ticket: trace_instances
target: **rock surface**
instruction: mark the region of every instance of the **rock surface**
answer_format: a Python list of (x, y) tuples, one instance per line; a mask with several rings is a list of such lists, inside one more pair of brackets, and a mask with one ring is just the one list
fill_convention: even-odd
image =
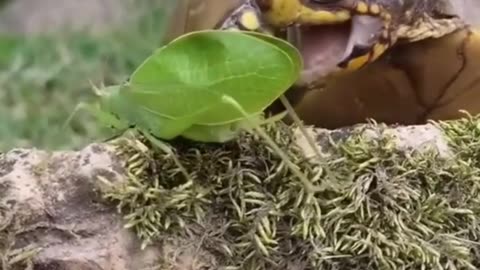
[[(12, 257), (15, 250), (31, 247), (39, 251), (33, 257), (33, 269), (78, 270), (128, 270), (151, 269), (166, 252), (179, 252), (174, 247), (149, 247), (141, 252), (140, 243), (132, 232), (123, 228), (122, 218), (115, 209), (103, 203), (97, 191), (102, 187), (102, 181), (96, 180), (99, 175), (113, 183), (127, 179), (122, 161), (115, 156), (113, 147), (105, 144), (93, 144), (77, 152), (49, 152), (32, 149), (15, 149), (0, 155), (0, 234), (3, 223), (9, 232), (17, 234), (10, 250), (0, 248), (0, 256)], [(399, 147), (406, 150), (424, 147), (434, 147), (447, 156), (449, 151), (447, 144), (440, 131), (432, 124), (422, 126), (402, 127), (387, 129), (388, 133), (395, 135)], [(323, 147), (327, 135), (334, 139), (349, 136), (349, 129), (332, 131), (324, 130), (309, 130), (317, 139), (317, 145)], [(195, 252), (183, 252), (183, 256), (177, 256), (177, 270), (196, 269), (207, 269), (188, 265), (195, 261)], [(298, 141), (307, 154), (311, 154), (311, 149), (299, 133)], [(364, 132), (373, 137), (381, 134), (374, 128), (367, 128)]]
[[(59, 152), (53, 153), (32, 149), (16, 149), (0, 156), (0, 205), (5, 211), (0, 213), (0, 225), (9, 223), (7, 230), (15, 233), (15, 244), (11, 251), (34, 244), (33, 249), (40, 248), (34, 260), (34, 269), (96, 270), (103, 269), (127, 270), (143, 269), (153, 262), (158, 251), (153, 247), (140, 253), (139, 244), (133, 234), (123, 229), (122, 220), (115, 210), (99, 202), (96, 191), (99, 187), (95, 176), (102, 175), (112, 181), (121, 180), (123, 172), (120, 162), (112, 155), (112, 151), (108, 146), (93, 144), (78, 152)], [(9, 251), (4, 251), (6, 256), (9, 257)], [(13, 214), (13, 219), (9, 219), (10, 214)]]

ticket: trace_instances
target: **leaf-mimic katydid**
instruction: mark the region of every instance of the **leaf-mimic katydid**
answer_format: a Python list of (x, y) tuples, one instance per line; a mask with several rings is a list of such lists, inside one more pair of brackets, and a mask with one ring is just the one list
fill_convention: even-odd
[(228, 96), (237, 102), (245, 111), (252, 120), (262, 122), (262, 111), (284, 93), (297, 79), (303, 62), (297, 50), (287, 42), (277, 38), (258, 33), (234, 31), (210, 30), (187, 33), (157, 50), (136, 69), (126, 84), (110, 86), (99, 92), (100, 98), (99, 106), (94, 113), (119, 129), (132, 125), (144, 132), (149, 132), (157, 138), (168, 140), (180, 136), (201, 142), (224, 142), (233, 138), (245, 125), (245, 116), (229, 103), (224, 102), (224, 97)]
[(205, 30), (186, 34), (174, 40), (156, 51), (135, 70), (127, 83), (108, 87), (97, 92), (100, 97), (99, 108), (84, 104), (98, 117), (110, 125), (120, 129), (125, 129), (133, 125), (156, 145), (167, 151), (169, 150), (158, 139), (168, 140), (181, 136), (192, 140), (204, 142), (225, 142), (234, 138), (242, 130), (255, 128), (280, 155), (303, 182), (308, 190), (313, 190), (313, 186), (304, 175), (295, 168), (283, 151), (278, 148), (259, 126), (270, 119), (263, 119), (263, 111), (284, 93), (298, 78), (303, 64), (301, 56), (295, 47), (287, 42), (272, 36), (253, 32), (214, 30)]

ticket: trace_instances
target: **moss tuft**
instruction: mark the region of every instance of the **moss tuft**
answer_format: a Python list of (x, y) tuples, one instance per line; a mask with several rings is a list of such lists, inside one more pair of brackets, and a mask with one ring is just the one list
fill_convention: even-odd
[[(322, 191), (311, 195), (273, 150), (258, 135), (243, 133), (237, 140), (224, 144), (202, 144), (179, 140), (170, 142), (172, 151), (189, 173), (189, 178), (185, 178), (172, 156), (155, 149), (142, 137), (124, 138), (115, 142), (119, 154), (125, 158), (130, 177), (128, 181), (105, 192), (106, 198), (117, 203), (118, 209), (124, 213), (127, 227), (134, 229), (145, 245), (179, 236), (195, 236), (201, 239), (201, 248), (216, 256), (218, 262), (233, 269), (285, 269), (291, 261), (310, 269), (432, 269), (474, 269), (480, 267), (478, 248), (480, 201), (479, 140), (480, 123), (478, 119), (469, 118), (456, 121), (438, 123), (448, 137), (451, 145), (458, 157), (451, 159), (442, 158), (435, 150), (406, 152), (398, 150), (390, 136), (380, 125), (366, 125), (353, 129), (348, 136), (335, 139), (328, 137), (328, 156), (320, 165), (307, 162), (300, 147), (296, 146), (292, 128), (279, 123), (266, 126), (267, 132), (301, 170), (313, 183), (322, 187)], [(374, 130), (381, 136), (373, 140), (366, 129)]]

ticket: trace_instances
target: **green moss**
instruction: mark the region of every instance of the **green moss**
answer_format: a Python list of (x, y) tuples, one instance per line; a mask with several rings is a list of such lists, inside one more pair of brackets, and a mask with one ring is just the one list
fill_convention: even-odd
[[(269, 125), (267, 131), (281, 148), (288, 152), (292, 160), (313, 183), (322, 187), (323, 191), (310, 196), (276, 153), (256, 135), (244, 133), (236, 140), (226, 144), (199, 144), (178, 140), (171, 143), (173, 152), (190, 174), (189, 179), (185, 178), (171, 156), (155, 150), (141, 137), (125, 138), (115, 142), (119, 155), (124, 157), (130, 174), (129, 181), (106, 192), (105, 197), (116, 203), (125, 216), (127, 226), (135, 231), (145, 245), (179, 236), (197, 236), (201, 241), (203, 249), (215, 254), (219, 262), (237, 269), (284, 269), (289, 261), (304, 262), (308, 269), (423, 269), (475, 269), (479, 267), (477, 240), (479, 234), (480, 188), (478, 160), (480, 120), (472, 118), (438, 123), (447, 135), (457, 156), (452, 159), (442, 159), (436, 151), (399, 151), (390, 136), (384, 132), (385, 126), (367, 125), (354, 129), (341, 138), (325, 137), (331, 155), (319, 165), (307, 162), (300, 148), (295, 145), (292, 129), (282, 124)], [(380, 135), (380, 139), (372, 140), (364, 129), (373, 129)]]

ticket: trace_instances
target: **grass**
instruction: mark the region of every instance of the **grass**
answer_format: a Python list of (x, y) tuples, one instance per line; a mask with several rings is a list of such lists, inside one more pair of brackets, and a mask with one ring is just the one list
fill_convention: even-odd
[(160, 46), (165, 20), (168, 15), (165, 8), (165, 1), (149, 1), (146, 5), (139, 2), (138, 7), (143, 16), (124, 19), (126, 26), (105, 35), (95, 36), (80, 32), (32, 37), (0, 36), (0, 152), (17, 147), (35, 147), (56, 150), (80, 147), (92, 141), (102, 139), (107, 132), (87, 113), (78, 113), (66, 131), (60, 128), (79, 102), (91, 100), (94, 96), (89, 81), (98, 84), (117, 83), (126, 79), (129, 73), (155, 49)]

